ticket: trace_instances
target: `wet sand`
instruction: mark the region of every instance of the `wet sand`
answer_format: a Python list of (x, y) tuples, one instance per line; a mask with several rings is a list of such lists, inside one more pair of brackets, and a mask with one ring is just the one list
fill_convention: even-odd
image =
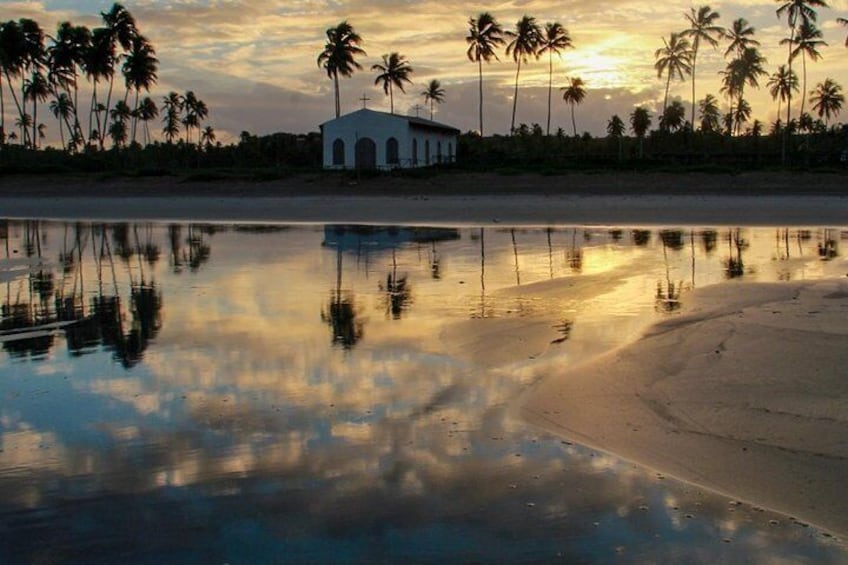
[[(572, 370), (551, 371), (529, 395), (522, 411), (529, 421), (571, 439), (730, 496), (773, 509), (848, 538), (848, 505), (844, 504), (848, 470), (848, 279), (815, 283), (768, 285), (727, 284), (695, 291), (696, 302), (682, 314), (654, 327), (638, 341)], [(425, 179), (378, 178), (352, 183), (321, 175), (262, 183), (224, 182), (181, 183), (173, 179), (117, 179), (17, 177), (0, 178), (0, 217), (111, 220), (455, 224), (764, 225), (848, 225), (848, 193), (845, 175), (756, 173), (740, 175), (617, 174), (544, 176), (443, 175)], [(495, 358), (497, 344), (526, 329), (519, 326), (499, 329), (489, 348), (473, 352), (478, 359)]]
[(357, 182), (341, 176), (315, 174), (265, 182), (225, 181), (186, 182), (177, 178), (99, 178), (95, 176), (48, 177), (32, 176), (0, 177), (0, 217), (58, 219), (273, 222), (393, 223), (442, 225), (506, 223), (528, 225), (574, 224), (619, 224), (640, 225), (665, 224), (753, 225), (848, 224), (848, 176), (843, 174), (762, 173), (726, 174), (606, 173), (553, 176), (450, 173), (423, 178), (382, 176)]
[(814, 524), (844, 539), (848, 538), (848, 509), (844, 494), (848, 485), (848, 285), (848, 278), (810, 283), (772, 284), (727, 284), (696, 290), (689, 298), (695, 302), (680, 315), (653, 326), (641, 339), (574, 369), (548, 375), (527, 397), (521, 413), (531, 422), (574, 441), (614, 454), (661, 472), (758, 506), (774, 509), (801, 522)]

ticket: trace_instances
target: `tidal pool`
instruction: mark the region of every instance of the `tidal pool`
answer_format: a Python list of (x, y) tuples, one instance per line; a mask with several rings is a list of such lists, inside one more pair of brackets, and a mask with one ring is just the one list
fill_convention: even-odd
[(2, 306), (0, 372), (0, 563), (165, 563), (568, 561), (572, 562), (846, 562), (846, 547), (802, 523), (683, 483), (534, 429), (517, 415), (521, 394), (544, 375), (543, 363), (567, 367), (632, 340), (652, 322), (677, 314), (692, 289), (712, 284), (802, 280), (846, 275), (845, 228), (558, 227), (554, 228), (237, 225), (8, 221), (0, 223)]

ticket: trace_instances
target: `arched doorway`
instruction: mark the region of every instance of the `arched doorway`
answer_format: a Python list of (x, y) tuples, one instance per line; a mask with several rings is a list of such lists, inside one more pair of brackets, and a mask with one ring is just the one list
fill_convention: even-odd
[(345, 149), (343, 140), (337, 139), (333, 142), (332, 153), (332, 161), (334, 166), (344, 166), (345, 162)]
[(377, 165), (376, 156), (376, 145), (374, 141), (367, 137), (363, 137), (356, 142), (355, 149), (355, 165), (357, 169), (375, 169)]

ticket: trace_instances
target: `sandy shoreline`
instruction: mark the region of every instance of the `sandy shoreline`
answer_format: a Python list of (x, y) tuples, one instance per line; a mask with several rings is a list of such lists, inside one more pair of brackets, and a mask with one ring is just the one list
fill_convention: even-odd
[(845, 540), (848, 535), (848, 508), (843, 497), (848, 484), (848, 323), (848, 278), (810, 283), (717, 285), (694, 292), (696, 303), (681, 315), (653, 326), (641, 339), (572, 370), (550, 375), (529, 395), (521, 411), (529, 421), (552, 432), (734, 498), (781, 512), (802, 522), (814, 524)]
[(170, 178), (96, 180), (92, 177), (0, 177), (0, 217), (56, 219), (327, 223), (390, 223), (444, 225), (485, 225), (499, 223), (522, 225), (624, 224), (633, 225), (848, 225), (848, 176), (839, 174), (802, 174), (758, 173), (727, 175), (642, 173), (626, 174), (603, 173), (555, 176), (475, 174), (446, 174), (423, 179), (384, 177), (341, 183), (340, 177), (302, 176), (271, 182), (183, 182)]

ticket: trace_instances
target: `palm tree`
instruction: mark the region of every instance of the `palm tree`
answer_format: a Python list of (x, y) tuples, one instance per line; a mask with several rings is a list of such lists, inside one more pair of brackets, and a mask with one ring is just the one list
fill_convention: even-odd
[(163, 133), (167, 142), (172, 143), (175, 138), (178, 137), (180, 130), (180, 115), (183, 109), (183, 98), (176, 92), (172, 91), (167, 96), (163, 98), (163, 108), (165, 112)]
[[(788, 47), (787, 65), (790, 71), (792, 70), (793, 51), (792, 46), (795, 42), (795, 37), (798, 29), (799, 19), (801, 24), (812, 22), (816, 21), (817, 16), (815, 8), (820, 7), (827, 7), (825, 0), (777, 0), (781, 5), (776, 11), (777, 18), (781, 18), (785, 13), (787, 17), (787, 23), (790, 29), (790, 37), (787, 43)], [(791, 110), (791, 93), (787, 104), (787, 125), (790, 122)]]
[(140, 103), (137, 114), (138, 119), (142, 121), (144, 125), (144, 139), (145, 145), (149, 145), (151, 139), (148, 122), (158, 117), (159, 111), (154, 101), (149, 97), (145, 97)]
[(658, 77), (662, 77), (663, 73), (667, 74), (667, 81), (664, 98), (663, 107), (663, 113), (667, 107), (668, 93), (672, 78), (676, 76), (681, 80), (685, 79), (683, 75), (691, 73), (691, 46), (688, 40), (682, 34), (676, 33), (672, 33), (668, 41), (663, 37), (664, 47), (660, 48), (655, 51), (655, 57), (657, 60), (654, 66), (658, 73)]
[(442, 89), (440, 81), (436, 79), (432, 79), (427, 85), (427, 89), (421, 92), (421, 94), (425, 99), (425, 103), (429, 102), (430, 108), (430, 119), (432, 122), (434, 115), (434, 102), (440, 104), (444, 101), (445, 93), (444, 89)]
[(737, 134), (740, 132), (742, 124), (746, 123), (750, 119), (751, 113), (751, 105), (744, 99), (740, 97), (732, 114)]
[(790, 99), (793, 91), (798, 93), (799, 87), (799, 83), (797, 75), (785, 65), (780, 65), (777, 70), (769, 79), (767, 83), (771, 97), (778, 102), (777, 116), (780, 121), (780, 115), (781, 103)]
[[(19, 23), (14, 21), (9, 21), (2, 24), (0, 28), (0, 64), (18, 113), (19, 121), (23, 121), (25, 111), (20, 102), (13, 86), (13, 78), (23, 78), (25, 63), (24, 40), (23, 31)], [(4, 102), (0, 112), (0, 128), (5, 133), (5, 107)], [(0, 94), (2, 94), (2, 85), (0, 85)], [(21, 143), (26, 143), (24, 138)]]
[(617, 115), (613, 115), (608, 122), (606, 129), (608, 135), (618, 141), (618, 160), (622, 161), (622, 141), (625, 131), (625, 125), (622, 119)]
[[(127, 140), (127, 125), (125, 120), (114, 120), (110, 125), (108, 133), (112, 140), (113, 146), (119, 148), (125, 144)], [(120, 100), (116, 103), (116, 107), (122, 105), (128, 107), (124, 101)]]
[(712, 94), (707, 94), (706, 97), (699, 102), (700, 124), (700, 130), (706, 132), (714, 132), (719, 131), (721, 116), (718, 101)]
[(322, 52), (318, 55), (317, 62), (318, 66), (326, 70), (328, 78), (333, 79), (335, 98), (335, 114), (338, 119), (340, 115), (339, 75), (346, 77), (351, 77), (355, 69), (362, 69), (361, 65), (356, 61), (354, 57), (367, 54), (360, 46), (362, 39), (354, 30), (352, 26), (345, 20), (337, 25), (326, 30), (327, 41)]
[(200, 129), (200, 124), (208, 115), (208, 109), (205, 102), (197, 98), (193, 91), (188, 91), (182, 99), (182, 108), (185, 114), (182, 122), (186, 129), (186, 143), (190, 143), (191, 139), (190, 132), (192, 128)]
[[(73, 128), (68, 128), (71, 134), (77, 130), (81, 130), (78, 113), (78, 69), (82, 68), (85, 62), (85, 56), (91, 45), (91, 33), (86, 26), (74, 26), (69, 22), (64, 22), (59, 25), (56, 36), (53, 40), (53, 44), (48, 50), (48, 64), (50, 71), (50, 81), (56, 88), (60, 87), (64, 88), (71, 102), (71, 108), (73, 119)], [(60, 120), (60, 134), (62, 128)]]
[(582, 103), (586, 96), (585, 83), (581, 78), (577, 77), (567, 78), (569, 85), (566, 87), (560, 87), (563, 92), (563, 100), (567, 102), (571, 108), (571, 114), (573, 129), (573, 135), (577, 137), (574, 109), (575, 105)]
[(376, 64), (372, 65), (371, 70), (379, 71), (374, 83), (375, 85), (381, 83), (385, 94), (388, 94), (390, 98), (390, 113), (394, 114), (393, 107), (393, 88), (397, 87), (404, 93), (404, 82), (411, 83), (409, 76), (414, 71), (404, 56), (396, 52), (382, 56), (382, 64)]
[(644, 137), (651, 125), (651, 119), (649, 111), (642, 107), (636, 107), (630, 115), (631, 128), (633, 132), (639, 139), (639, 146), (640, 158), (643, 158), (643, 143)]
[(41, 72), (37, 71), (32, 74), (31, 79), (25, 82), (25, 99), (31, 100), (33, 104), (32, 139), (32, 148), (37, 150), (38, 146), (37, 127), (38, 121), (37, 117), (38, 103), (46, 101), (51, 92), (51, 89), (46, 77)]
[[(133, 49), (133, 44), (139, 35), (135, 20), (129, 11), (119, 3), (114, 3), (108, 12), (101, 12), (101, 17), (105, 25), (105, 31), (101, 39), (105, 44), (101, 48), (111, 53), (110, 65), (112, 69), (108, 76), (110, 82), (106, 102), (106, 108), (110, 107), (114, 83), (114, 67), (119, 59), (116, 53), (118, 44), (122, 49), (124, 54), (130, 53)], [(101, 138), (101, 150), (103, 141)]]
[(613, 115), (608, 122), (606, 130), (609, 136), (612, 137), (618, 138), (623, 136), (625, 132), (625, 124), (618, 115)]
[(208, 149), (214, 143), (216, 138), (213, 126), (207, 126), (201, 133), (200, 139), (200, 143)]
[(727, 94), (731, 101), (730, 114), (736, 115), (733, 110), (733, 97), (741, 101), (744, 93), (744, 88), (746, 84), (755, 88), (759, 86), (758, 81), (759, 77), (767, 74), (763, 67), (766, 61), (755, 47), (748, 47), (743, 50), (741, 55), (729, 62), (725, 71), (721, 73), (724, 77), (722, 91)]
[(492, 58), (499, 60), (494, 50), (504, 43), (503, 31), (500, 25), (490, 13), (484, 11), (476, 18), (469, 18), (469, 35), (465, 38), (468, 44), (467, 55), (470, 61), (478, 63), (479, 91), (479, 127), (481, 138), (483, 135), (483, 94), (482, 61), (490, 62)]
[(63, 148), (67, 148), (64, 137), (64, 129), (63, 124), (68, 127), (70, 135), (72, 131), (72, 127), (70, 123), (70, 119), (74, 114), (73, 103), (67, 93), (62, 92), (54, 100), (50, 102), (49, 107), (53, 115), (59, 122), (60, 139)]
[(709, 6), (705, 5), (700, 7), (696, 12), (695, 8), (690, 8), (690, 13), (684, 15), (691, 26), (683, 31), (682, 35), (692, 40), (692, 54), (691, 58), (692, 68), (691, 74), (692, 78), (692, 103), (691, 122), (694, 129), (695, 118), (696, 94), (695, 85), (697, 56), (701, 40), (715, 49), (718, 45), (718, 39), (725, 35), (724, 28), (715, 24), (720, 15)]
[(140, 92), (142, 88), (149, 92), (151, 86), (157, 82), (158, 60), (155, 56), (155, 51), (152, 45), (142, 35), (135, 35), (132, 40), (132, 46), (124, 61), (122, 69), (128, 94), (130, 90), (135, 90), (135, 101), (133, 109), (133, 115), (131, 135), (131, 142), (135, 144), (138, 115)]
[(738, 57), (746, 48), (760, 46), (760, 42), (754, 39), (755, 29), (743, 18), (738, 18), (732, 22), (731, 28), (725, 31), (725, 38), (729, 40), (728, 46), (723, 56), (727, 57), (735, 51)]
[(567, 29), (562, 26), (558, 21), (551, 23), (546, 23), (541, 38), (538, 50), (538, 54), (540, 55), (546, 52), (549, 54), (549, 79), (548, 100), (546, 130), (546, 135), (550, 135), (551, 100), (553, 71), (552, 66), (552, 57), (555, 52), (559, 56), (561, 51), (567, 48), (573, 47), (572, 40)]
[(806, 59), (808, 55), (814, 61), (821, 59), (821, 54), (817, 48), (823, 46), (827, 46), (826, 42), (822, 40), (822, 33), (811, 21), (804, 21), (798, 28), (793, 40), (788, 38), (781, 40), (781, 45), (786, 44), (793, 44), (796, 46), (791, 51), (790, 60), (793, 60), (800, 54), (802, 58), (802, 74), (803, 78), (802, 91), (802, 97), (800, 113), (804, 113), (806, 97), (806, 80), (807, 76), (806, 71)]
[(824, 82), (819, 83), (811, 93), (812, 109), (816, 111), (820, 119), (824, 118), (826, 127), (830, 118), (839, 114), (844, 102), (844, 95), (841, 93), (842, 87), (832, 79), (828, 78)]
[(515, 31), (506, 31), (506, 35), (513, 40), (507, 45), (506, 52), (507, 56), (512, 56), (517, 65), (514, 91), (512, 117), (511, 121), (510, 132), (514, 132), (515, 128), (515, 119), (517, 104), (519, 77), (522, 62), (527, 62), (529, 55), (538, 58), (538, 49), (541, 42), (541, 30), (535, 18), (525, 15), (515, 24)]
[(665, 111), (660, 118), (660, 127), (664, 130), (671, 132), (676, 131), (683, 127), (685, 118), (685, 108), (679, 100), (673, 100), (667, 107)]
[[(89, 114), (89, 138), (96, 127), (100, 131), (108, 116), (105, 116), (101, 125), (101, 106), (98, 100), (98, 84), (101, 79), (107, 78), (112, 81), (114, 73), (114, 65), (116, 60), (115, 47), (111, 37), (110, 32), (107, 28), (97, 28), (92, 31), (90, 44), (84, 55), (83, 69), (87, 77), (93, 83)], [(100, 136), (101, 149), (103, 148), (104, 138)]]

